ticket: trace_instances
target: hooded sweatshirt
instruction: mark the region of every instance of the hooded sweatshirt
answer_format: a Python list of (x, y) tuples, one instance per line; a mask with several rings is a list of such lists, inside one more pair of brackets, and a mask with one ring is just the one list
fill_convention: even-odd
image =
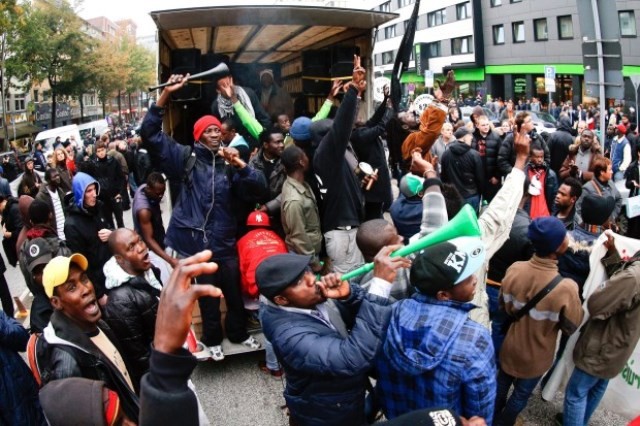
[(479, 416), (488, 419), (492, 419), (496, 392), (496, 373), (492, 341), (489, 330), (468, 318), (468, 313), (475, 305), (451, 301), (442, 301), (417, 293), (410, 298), (394, 304), (387, 335), (377, 362), (378, 375), (377, 390), (382, 408), (387, 418), (391, 419), (408, 412), (423, 408), (446, 406), (465, 417)]
[(114, 224), (104, 216), (101, 202), (97, 199), (95, 207), (84, 207), (84, 196), (88, 186), (95, 183), (98, 193), (100, 188), (97, 181), (87, 174), (80, 172), (74, 178), (72, 183), (74, 198), (68, 209), (68, 214), (65, 224), (65, 233), (67, 246), (74, 253), (82, 253), (87, 259), (89, 263), (87, 273), (94, 286), (98, 298), (105, 294), (105, 278), (102, 270), (103, 266), (111, 256), (107, 243), (100, 240), (97, 233), (102, 229), (112, 229)]
[(456, 186), (463, 198), (468, 198), (482, 193), (485, 180), (482, 159), (479, 153), (463, 142), (458, 140), (449, 144), (449, 148), (443, 155), (441, 162), (442, 171), (441, 178), (444, 183), (450, 183)]

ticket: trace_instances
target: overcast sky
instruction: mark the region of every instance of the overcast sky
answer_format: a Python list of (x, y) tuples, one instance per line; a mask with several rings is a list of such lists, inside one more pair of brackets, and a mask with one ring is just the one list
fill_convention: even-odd
[(219, 6), (231, 4), (237, 5), (246, 4), (250, 5), (263, 4), (274, 4), (273, 0), (182, 0), (178, 1), (174, 0), (155, 0), (151, 1), (137, 0), (84, 0), (78, 9), (78, 13), (82, 18), (87, 19), (102, 16), (106, 17), (113, 21), (124, 19), (132, 19), (137, 25), (137, 35), (142, 36), (155, 34), (155, 25), (153, 21), (149, 16), (149, 12), (153, 11), (182, 8), (210, 6)]

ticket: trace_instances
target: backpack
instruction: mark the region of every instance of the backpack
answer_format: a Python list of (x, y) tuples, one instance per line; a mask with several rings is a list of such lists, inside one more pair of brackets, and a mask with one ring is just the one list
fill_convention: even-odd
[(40, 388), (50, 381), (53, 372), (49, 368), (52, 349), (57, 348), (70, 354), (76, 361), (79, 367), (83, 373), (83, 377), (91, 377), (84, 375), (84, 372), (95, 367), (94, 363), (90, 362), (82, 351), (67, 345), (50, 344), (43, 338), (41, 333), (36, 333), (31, 335), (28, 341), (27, 346), (26, 353), (28, 365), (34, 377), (36, 382)]

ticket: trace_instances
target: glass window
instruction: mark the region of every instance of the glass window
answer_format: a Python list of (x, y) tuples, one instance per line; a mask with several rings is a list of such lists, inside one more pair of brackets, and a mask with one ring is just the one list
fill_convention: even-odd
[(510, 3), (518, 3), (524, 1), (522, 0), (510, 0)]
[(441, 41), (438, 41), (427, 44), (427, 48), (428, 56), (432, 58), (433, 57), (440, 57), (441, 55)]
[(396, 37), (396, 25), (390, 25), (392, 26), (385, 27), (384, 30), (384, 38), (387, 39)]
[(491, 0), (490, 5), (491, 3), (491, 7), (501, 6), (502, 4), (502, 0)]
[(20, 94), (15, 94), (14, 97), (14, 107), (15, 105), (14, 111), (20, 111), (25, 110), (25, 102), (24, 93)]
[(560, 16), (556, 19), (558, 19), (558, 29), (559, 39), (573, 39), (573, 29), (572, 18), (571, 14), (566, 16)]
[(496, 45), (504, 44), (505, 43), (504, 36), (504, 25), (500, 24), (501, 25), (494, 25), (493, 28), (493, 44)]
[(470, 18), (471, 17), (470, 4), (469, 2), (465, 2), (456, 5), (456, 14), (457, 20), (461, 20)]
[(634, 11), (628, 10), (630, 11), (622, 11), (618, 12), (619, 15), (620, 33), (622, 37), (635, 37), (637, 36), (635, 16)]
[(451, 41), (452, 54), (454, 55), (472, 53), (472, 39), (471, 35), (466, 37), (454, 38)]
[(541, 41), (548, 40), (548, 35), (547, 20), (548, 19), (544, 18), (534, 20), (534, 37), (536, 41)]
[(525, 28), (524, 23), (523, 21), (520, 21), (512, 23), (513, 43), (520, 43), (525, 41)]
[(388, 51), (382, 53), (382, 64), (384, 65), (393, 63), (395, 58), (394, 51)]
[(414, 0), (399, 0), (399, 6), (402, 7), (410, 5), (414, 3), (416, 1)]
[(390, 12), (390, 1), (388, 1), (386, 2), (381, 4), (379, 8), (380, 11), (383, 12)]
[(441, 9), (427, 14), (428, 24), (429, 27), (434, 27), (446, 23), (446, 11), (445, 9)]

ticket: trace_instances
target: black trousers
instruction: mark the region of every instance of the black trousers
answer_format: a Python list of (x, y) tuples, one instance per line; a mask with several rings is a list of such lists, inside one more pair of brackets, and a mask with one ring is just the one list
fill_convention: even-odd
[(9, 290), (8, 284), (4, 276), (4, 273), (0, 273), (0, 301), (2, 305), (2, 308), (6, 315), (12, 318), (14, 317), (14, 309), (12, 297)]
[(115, 216), (117, 228), (124, 228), (122, 201), (118, 201), (113, 198), (105, 198), (107, 199), (102, 199), (103, 203), (103, 207), (105, 212), (105, 216), (113, 222), (112, 216)]
[[(211, 275), (203, 275), (197, 278), (196, 284), (203, 285), (213, 285), (221, 289), (225, 299), (227, 310), (224, 327), (229, 340), (234, 343), (240, 343), (249, 338), (246, 328), (246, 318), (240, 288), (238, 258), (221, 260), (215, 258), (210, 261), (218, 263), (218, 271)], [(199, 303), (202, 319), (203, 334), (201, 340), (205, 345), (210, 346), (220, 345), (223, 339), (223, 331), (220, 310), (220, 298), (206, 297), (200, 297)]]

